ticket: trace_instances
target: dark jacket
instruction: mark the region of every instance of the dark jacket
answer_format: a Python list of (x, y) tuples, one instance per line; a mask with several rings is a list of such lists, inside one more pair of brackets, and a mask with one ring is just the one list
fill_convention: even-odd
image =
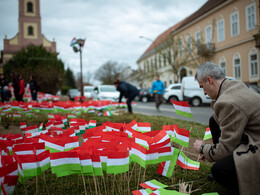
[(126, 82), (122, 81), (120, 81), (118, 85), (117, 90), (120, 92), (119, 103), (121, 102), (123, 95), (126, 98), (128, 98), (130, 95), (137, 96), (139, 93), (138, 89), (134, 86)]
[(38, 91), (39, 89), (38, 83), (34, 80), (30, 80), (30, 89), (31, 91), (35, 90)]

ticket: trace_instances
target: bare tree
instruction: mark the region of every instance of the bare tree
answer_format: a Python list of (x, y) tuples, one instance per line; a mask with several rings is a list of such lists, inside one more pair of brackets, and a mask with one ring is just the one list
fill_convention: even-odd
[(95, 73), (95, 79), (96, 79), (102, 82), (102, 84), (113, 84), (115, 80), (116, 79), (118, 78), (122, 80), (126, 80), (127, 76), (128, 76), (127, 69), (129, 69), (129, 65), (128, 67), (127, 65), (122, 63), (123, 64), (118, 64), (117, 62), (109, 61), (108, 61), (99, 68)]

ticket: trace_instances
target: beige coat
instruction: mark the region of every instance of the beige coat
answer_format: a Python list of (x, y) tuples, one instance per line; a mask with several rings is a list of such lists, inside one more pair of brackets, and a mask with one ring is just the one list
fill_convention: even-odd
[[(213, 116), (220, 127), (221, 131), (221, 135), (219, 142), (216, 146), (208, 144), (204, 146), (203, 153), (206, 159), (211, 162), (217, 161), (233, 153), (237, 174), (240, 194), (251, 195), (260, 194), (260, 95), (248, 89), (245, 84), (239, 81), (224, 80), (217, 99), (212, 105), (214, 112)], [(241, 144), (241, 139), (243, 134), (248, 136), (249, 143), (245, 144)], [(255, 151), (249, 151), (248, 153), (244, 153), (239, 156), (236, 152), (244, 152), (249, 149), (249, 145), (252, 145), (254, 149), (258, 147)]]

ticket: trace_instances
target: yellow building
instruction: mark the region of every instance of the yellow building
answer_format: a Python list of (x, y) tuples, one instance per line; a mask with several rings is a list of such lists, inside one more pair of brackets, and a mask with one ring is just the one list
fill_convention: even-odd
[[(186, 56), (190, 60), (182, 60), (183, 64), (179, 63), (178, 71), (175, 74), (171, 69), (170, 64), (166, 62), (162, 68), (157, 67), (157, 72), (161, 77), (161, 79), (167, 86), (173, 82), (180, 82), (183, 76), (195, 75), (196, 65), (207, 61), (211, 61), (220, 66), (227, 76), (233, 77), (246, 83), (251, 83), (260, 85), (259, 68), (259, 43), (257, 43), (257, 36), (260, 40), (259, 5), (259, 1), (255, 0), (208, 0), (201, 8), (177, 24), (173, 28), (168, 39), (174, 40), (179, 43), (172, 45), (172, 51), (178, 51), (177, 53), (172, 52), (174, 62)], [(159, 37), (168, 32), (166, 31), (157, 37), (157, 38), (139, 59), (137, 62), (140, 70), (146, 70), (147, 64), (151, 65), (151, 59), (154, 64), (159, 64), (158, 60), (164, 55), (163, 50), (158, 48), (163, 45), (163, 41), (159, 42)], [(148, 79), (142, 83), (146, 87), (150, 87), (153, 79)], [(187, 53), (196, 52), (196, 56), (187, 55)]]

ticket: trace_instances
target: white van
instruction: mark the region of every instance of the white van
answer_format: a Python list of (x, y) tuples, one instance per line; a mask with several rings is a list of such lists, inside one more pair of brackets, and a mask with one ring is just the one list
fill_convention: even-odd
[(195, 106), (195, 107), (199, 106), (203, 103), (209, 103), (212, 101), (210, 97), (208, 95), (204, 95), (204, 92), (202, 88), (200, 88), (198, 82), (196, 81), (194, 76), (191, 76), (187, 77), (183, 77), (182, 80), (182, 90), (183, 100), (186, 101), (187, 101), (193, 105), (191, 106)]

